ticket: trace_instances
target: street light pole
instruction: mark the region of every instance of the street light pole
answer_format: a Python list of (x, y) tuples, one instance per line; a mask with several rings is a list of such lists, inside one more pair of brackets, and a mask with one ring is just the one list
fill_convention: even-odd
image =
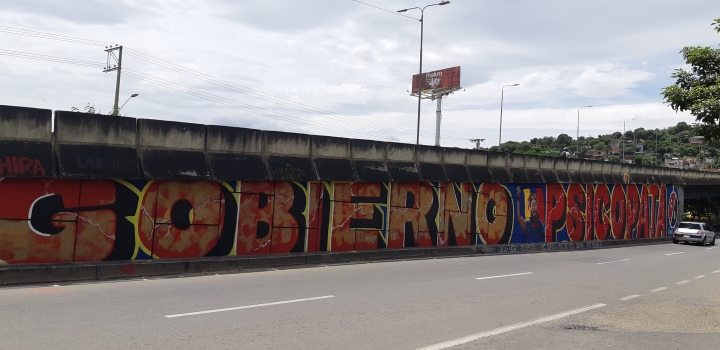
[(505, 87), (510, 87), (517, 86), (520, 84), (516, 83), (515, 84), (507, 85), (503, 86), (501, 90), (501, 104), (500, 113), (499, 142), (498, 147), (501, 148), (502, 130), (502, 124), (503, 110), (504, 90)]
[(419, 71), (417, 84), (418, 88), (418, 105), (417, 128), (416, 145), (419, 145), (419, 131), (420, 127), (421, 105), (421, 101), (422, 99), (421, 90), (422, 67), (423, 49), (424, 23), (424, 11), (427, 7), (447, 5), (451, 1), (442, 1), (441, 3), (433, 4), (421, 8), (419, 7), (415, 7), (399, 10), (396, 12), (405, 12), (412, 9), (417, 9), (421, 11), (421, 17), (419, 21), (421, 25), (420, 57), (419, 62)]
[(638, 117), (633, 117), (635, 118), (628, 119), (624, 119), (623, 124), (623, 131), (622, 138), (623, 142), (622, 153), (622, 163), (626, 162), (625, 161), (624, 157), (625, 155), (625, 141), (626, 125), (626, 121), (629, 120), (634, 120)]
[(590, 105), (588, 106), (583, 106), (578, 108), (577, 115), (577, 122), (576, 141), (576, 157), (579, 157), (579, 131), (580, 113), (580, 109), (583, 108), (590, 108), (594, 106)]
[(140, 95), (136, 93), (135, 94), (131, 94), (131, 96), (125, 101), (121, 107), (119, 107), (118, 112), (119, 115), (119, 112), (130, 99), (136, 97)]

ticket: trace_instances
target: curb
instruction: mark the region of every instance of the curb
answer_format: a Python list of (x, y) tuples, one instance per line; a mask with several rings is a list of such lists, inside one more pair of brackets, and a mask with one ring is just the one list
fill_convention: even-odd
[(500, 245), (479, 245), (469, 246), (391, 249), (360, 251), (273, 255), (257, 257), (240, 256), (236, 257), (217, 257), (185, 259), (110, 262), (16, 265), (8, 265), (0, 266), (0, 286), (69, 282), (97, 281), (157, 276), (210, 273), (215, 272), (236, 272), (268, 268), (308, 266), (338, 263), (347, 263), (369, 261), (461, 256), (479, 256), (571, 251), (669, 243), (672, 237), (620, 240)]

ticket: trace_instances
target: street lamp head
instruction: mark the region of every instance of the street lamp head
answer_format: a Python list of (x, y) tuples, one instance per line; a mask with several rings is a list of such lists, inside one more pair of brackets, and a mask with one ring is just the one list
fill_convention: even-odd
[(133, 94), (129, 97), (133, 98), (139, 96), (139, 94), (135, 93), (136, 94)]
[(521, 85), (518, 83), (516, 83), (511, 86), (517, 86)]
[(408, 9), (403, 9), (401, 10), (396, 11), (400, 13), (408, 11)]
[(442, 1), (442, 2), (437, 5), (446, 5), (450, 3), (450, 1)]

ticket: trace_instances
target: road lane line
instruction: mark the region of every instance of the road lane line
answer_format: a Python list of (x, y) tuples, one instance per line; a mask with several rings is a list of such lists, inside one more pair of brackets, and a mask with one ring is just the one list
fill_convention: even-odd
[(715, 247), (710, 247), (705, 249), (710, 250), (717, 248)]
[(715, 274), (720, 273), (720, 270), (716, 270), (718, 271), (714, 271), (713, 274)]
[(619, 299), (625, 301), (639, 297), (641, 296), (639, 295), (635, 294), (637, 295), (632, 295), (625, 297)]
[(631, 259), (621, 259), (623, 260), (618, 260), (605, 262), (597, 263), (598, 265), (614, 263), (621, 262), (629, 261)]
[(694, 277), (696, 279), (700, 279), (706, 277), (706, 275), (702, 275)]
[(681, 285), (686, 283), (690, 283), (689, 282), (688, 280), (683, 280), (685, 281), (681, 281), (676, 283), (677, 285)]
[(554, 315), (541, 318), (531, 321), (512, 325), (485, 332), (478, 333), (471, 335), (420, 348), (417, 350), (438, 350), (445, 349), (472, 342), (480, 339), (485, 338), (536, 325), (560, 319), (577, 314), (600, 308), (606, 306), (606, 304), (596, 304), (589, 306)]
[(523, 273), (511, 274), (506, 275), (502, 275), (486, 277), (476, 278), (476, 280), (481, 280), (499, 278), (510, 277), (524, 275), (528, 275), (533, 273), (531, 272), (527, 272)]
[(677, 252), (675, 253), (669, 253), (664, 255), (668, 256), (680, 254), (686, 253), (684, 252)]
[(664, 290), (668, 289), (666, 288), (668, 287), (662, 287), (658, 288), (655, 289), (649, 291), (653, 292), (658, 292)]
[(327, 296), (299, 299), (267, 303), (228, 308), (210, 310), (195, 312), (186, 313), (180, 314), (166, 315), (165, 318), (175, 318), (179, 317), (199, 315), (213, 313), (246, 309), (285, 304), (317, 300), (332, 298), (336, 297), (332, 295), (327, 295)]

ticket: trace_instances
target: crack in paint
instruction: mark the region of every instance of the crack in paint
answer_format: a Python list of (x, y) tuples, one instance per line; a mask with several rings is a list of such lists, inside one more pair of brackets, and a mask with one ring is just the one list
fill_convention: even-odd
[(366, 215), (374, 213), (375, 212), (366, 212), (362, 211), (362, 207), (358, 206), (339, 226), (333, 226), (331, 230), (333, 231), (338, 228), (342, 228), (359, 210), (361, 213), (361, 214)]
[(91, 225), (91, 226), (95, 227), (105, 236), (109, 239), (114, 240), (115, 240), (116, 236), (115, 234), (111, 235), (106, 233), (100, 226), (100, 224), (96, 224), (91, 221), (91, 220), (81, 216), (78, 214), (76, 214), (68, 212), (61, 212), (58, 214), (65, 214), (73, 216)]

